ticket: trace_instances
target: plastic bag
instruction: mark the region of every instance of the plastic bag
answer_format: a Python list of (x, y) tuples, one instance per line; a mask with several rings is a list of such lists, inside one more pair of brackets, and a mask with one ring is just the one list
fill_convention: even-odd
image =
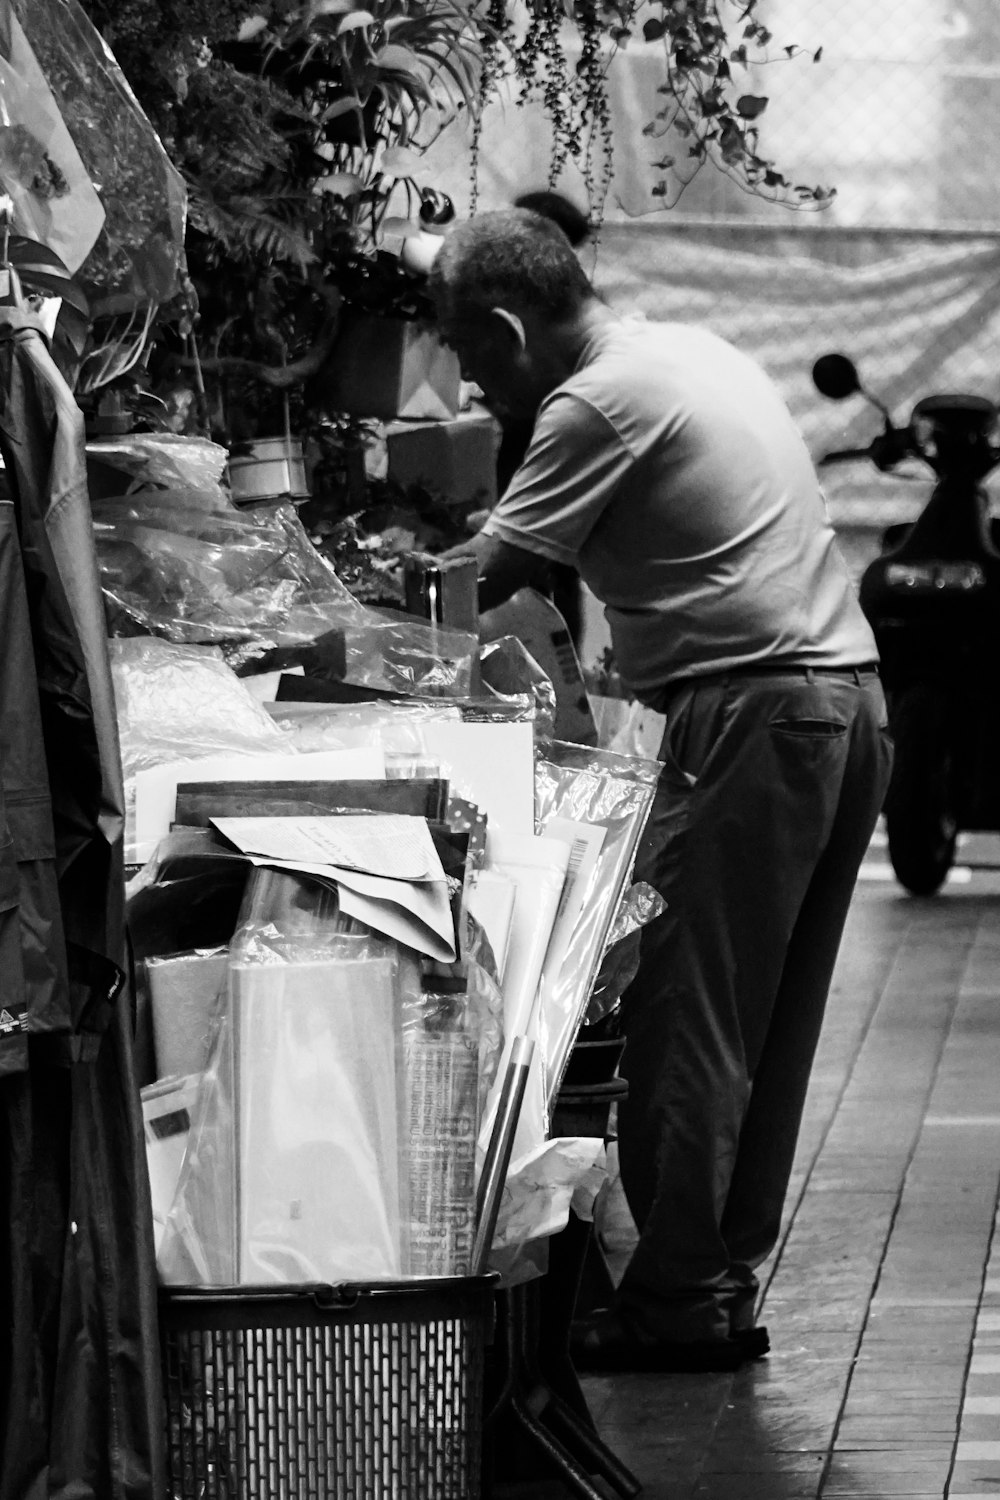
[(544, 1066), (540, 1043), (540, 1017), (537, 1001), (545, 961), (564, 888), (570, 853), (565, 846), (530, 835), (515, 837), (490, 835), (488, 874), (504, 878), (514, 889), (513, 909), (509, 916), (509, 945), (503, 982), (505, 1053), (488, 1102), (479, 1143), (484, 1154), (501, 1104), (503, 1076), (517, 1036), (536, 1042), (512, 1149), (514, 1165), (540, 1148), (548, 1132)]
[(185, 1159), (157, 1259), (163, 1280), (219, 1285), (379, 1279), (463, 1273), (468, 1267), (475, 1213), (474, 1145), (483, 1092), (499, 1051), (496, 990), (485, 968), (470, 953), (461, 964), (430, 973), (416, 955), (343, 918), (330, 885), (284, 871), (258, 869), (252, 875), (229, 953), (228, 979), (213, 1052), (192, 1117)]
[(224, 947), (148, 957), (145, 962), (145, 978), (151, 1011), (158, 1078), (199, 1074), (207, 1068), (217, 1016), (220, 991), (225, 984), (228, 953)]
[(106, 217), (96, 243), (80, 269), (79, 278), (93, 300), (117, 298), (117, 310), (166, 301), (176, 294), (182, 264), (186, 194), (181, 177), (170, 161), (109, 49), (77, 0), (11, 0), (14, 14), (37, 61), (90, 181), (98, 183)]
[(143, 858), (135, 835), (136, 772), (172, 761), (193, 759), (218, 753), (241, 754), (287, 753), (294, 748), (213, 647), (177, 646), (154, 637), (143, 636), (109, 641), (109, 648), (124, 777), (126, 863)]
[(182, 1076), (171, 1076), (148, 1085), (140, 1090), (152, 1211), (154, 1250), (159, 1253), (190, 1141), (192, 1115), (196, 1110), (202, 1082), (201, 1074)]
[(296, 664), (369, 688), (398, 693), (467, 696), (479, 645), (473, 636), (365, 608), (353, 597), (311, 543), (291, 505), (257, 506), (251, 511), (210, 511), (190, 506), (169, 491), (150, 491), (145, 494), (95, 502), (93, 513), (102, 585), (109, 608), (111, 635), (154, 634), (179, 644), (217, 644), (234, 670), (243, 674)]
[(298, 750), (307, 752), (378, 745), (383, 750), (387, 777), (437, 777), (440, 773), (439, 759), (428, 751), (422, 730), (430, 722), (459, 722), (459, 708), (445, 703), (373, 703), (366, 704), (275, 703), (268, 710), (274, 722)]
[(352, 619), (345, 631), (345, 680), (389, 692), (462, 698), (471, 693), (474, 667), (479, 655), (478, 639), (473, 635), (410, 618), (360, 606), (362, 617)]
[(619, 753), (644, 758), (657, 758), (665, 730), (666, 720), (664, 715), (635, 700), (624, 698), (587, 694), (598, 733), (598, 747)]
[(16, 16), (8, 16), (10, 61), (0, 58), (0, 184), (13, 203), (13, 223), (20, 233), (58, 255), (71, 275), (79, 268), (95, 243), (105, 219), (105, 212), (61, 117), (56, 102)]
[(483, 683), (494, 693), (506, 700), (522, 701), (526, 694), (534, 708), (536, 742), (549, 743), (555, 733), (556, 695), (553, 683), (516, 636), (503, 636), (483, 646), (480, 661)]
[(142, 632), (161, 635), (177, 643), (234, 644), (243, 641), (283, 644), (311, 639), (328, 631), (336, 618), (357, 620), (364, 612), (310, 543), (291, 506), (261, 507), (250, 516), (236, 511), (208, 513), (155, 490), (142, 495), (95, 502), (93, 509), (102, 585), (109, 601), (122, 618), (112, 622), (114, 634)]
[(582, 897), (581, 909), (566, 950), (554, 964), (550, 953), (542, 979), (540, 1005), (540, 1035), (548, 1108), (552, 1107), (580, 1024), (584, 1018), (616, 912), (630, 879), (638, 843), (650, 811), (660, 769), (659, 761), (627, 757), (557, 741), (536, 766), (536, 815), (541, 831), (558, 820), (593, 825), (604, 831)]
[(371, 743), (374, 737), (388, 754), (416, 758), (427, 756), (421, 729), (429, 722), (460, 722), (460, 708), (446, 701), (432, 703), (414, 702), (391, 703), (374, 701), (367, 703), (333, 704), (305, 702), (276, 702), (267, 710), (273, 722), (302, 751), (348, 748)]
[(109, 647), (124, 775), (129, 779), (139, 770), (164, 763), (220, 753), (285, 753), (294, 748), (280, 726), (276, 724), (222, 659), (216, 648), (176, 645), (155, 637), (144, 636), (111, 640)]
[(160, 1270), (164, 1280), (238, 1284), (395, 1278), (402, 1272), (403, 1242), (399, 1158), (401, 1099), (399, 1055), (400, 967), (394, 947), (340, 919), (335, 893), (319, 883), (263, 869), (248, 884), (240, 924), (230, 947), (227, 992), (218, 1037), (160, 1252)]
[(469, 1274), (476, 1226), (476, 1141), (481, 1110), (481, 1038), (484, 1029), (478, 1004), (464, 977), (424, 976), (420, 992), (404, 997), (402, 1011), (409, 1273), (419, 1276)]
[(584, 1206), (588, 1216), (607, 1175), (605, 1145), (599, 1137), (560, 1137), (545, 1142), (531, 1155), (522, 1159), (507, 1177), (488, 1267), (500, 1274), (504, 1287), (515, 1286), (544, 1274), (547, 1269), (547, 1240), (566, 1226), (571, 1207)]
[(151, 488), (161, 488), (172, 491), (171, 503), (190, 509), (206, 509), (233, 510), (232, 499), (222, 480), (230, 454), (226, 448), (205, 438), (168, 433), (134, 433), (118, 437), (90, 441), (87, 445), (88, 458), (129, 476), (129, 483), (124, 487), (133, 492)]
[(608, 936), (599, 971), (592, 990), (584, 1019), (584, 1025), (592, 1025), (602, 1019), (614, 1009), (639, 970), (641, 929), (665, 911), (667, 904), (661, 894), (646, 882), (637, 882), (631, 886), (622, 899)]

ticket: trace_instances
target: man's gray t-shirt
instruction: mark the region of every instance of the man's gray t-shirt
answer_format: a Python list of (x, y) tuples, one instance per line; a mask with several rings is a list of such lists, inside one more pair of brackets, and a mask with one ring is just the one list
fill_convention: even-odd
[(572, 375), (543, 402), (526, 459), (484, 527), (486, 533), (554, 561), (572, 563), (605, 607), (618, 668), (637, 696), (648, 696), (672, 679), (767, 662), (840, 667), (874, 661), (877, 653), (833, 532), (808, 451), (778, 391), (759, 366), (725, 341), (700, 328), (616, 318), (597, 328)]

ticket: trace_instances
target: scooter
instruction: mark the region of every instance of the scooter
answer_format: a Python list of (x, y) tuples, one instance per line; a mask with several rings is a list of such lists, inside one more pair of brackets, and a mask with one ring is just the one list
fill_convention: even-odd
[(886, 473), (908, 459), (921, 458), (937, 477), (932, 492), (915, 521), (886, 528), (880, 555), (864, 570), (859, 598), (876, 636), (895, 746), (894, 768), (884, 810), (891, 864), (900, 883), (914, 895), (931, 895), (941, 887), (953, 863), (959, 831), (1000, 831), (1000, 524), (991, 522), (983, 480), (1000, 462), (997, 406), (973, 395), (931, 395), (917, 402), (907, 427), (896, 427), (884, 405), (863, 388), (854, 364), (842, 354), (827, 354), (815, 363), (812, 374), (817, 390), (836, 401), (860, 393), (882, 413), (884, 427), (867, 448), (828, 452), (821, 465), (865, 458)]

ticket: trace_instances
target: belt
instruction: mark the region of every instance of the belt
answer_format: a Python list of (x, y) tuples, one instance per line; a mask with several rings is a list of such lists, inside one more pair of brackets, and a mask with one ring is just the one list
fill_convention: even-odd
[(798, 663), (765, 662), (744, 665), (704, 674), (689, 674), (668, 681), (659, 692), (658, 697), (672, 696), (680, 690), (705, 685), (720, 685), (732, 680), (760, 676), (785, 676), (802, 677), (808, 682), (816, 676), (846, 678), (860, 686), (864, 677), (878, 676), (879, 668), (877, 662), (867, 662), (855, 665), (838, 667), (821, 665), (811, 666)]

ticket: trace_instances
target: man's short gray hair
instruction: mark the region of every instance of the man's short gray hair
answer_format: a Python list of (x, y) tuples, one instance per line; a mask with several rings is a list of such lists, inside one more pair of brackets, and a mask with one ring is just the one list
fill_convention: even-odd
[(429, 290), (437, 302), (468, 315), (498, 307), (529, 309), (557, 322), (571, 318), (596, 295), (565, 234), (552, 221), (527, 210), (513, 209), (483, 214), (450, 230), (430, 274)]

